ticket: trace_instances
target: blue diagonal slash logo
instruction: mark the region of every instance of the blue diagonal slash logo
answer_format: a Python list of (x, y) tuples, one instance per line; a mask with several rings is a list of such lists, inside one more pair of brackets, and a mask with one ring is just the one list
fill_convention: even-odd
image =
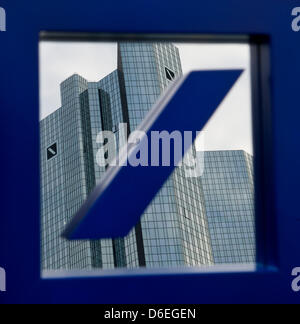
[[(93, 192), (66, 229), (64, 236), (69, 239), (99, 239), (125, 237), (139, 221), (144, 211), (174, 170), (175, 166), (162, 167), (134, 167), (129, 164), (126, 166), (122, 164), (121, 166), (111, 167), (106, 173), (103, 179)], [(175, 81), (164, 96), (150, 112), (138, 129), (148, 134), (154, 131), (167, 131), (171, 133), (175, 131), (192, 131), (194, 135), (193, 141), (196, 137), (196, 132), (202, 130), (205, 125), (243, 72), (243, 70), (217, 70), (213, 71), (205, 71), (193, 72)], [(130, 159), (130, 153), (123, 156), (124, 159)]]

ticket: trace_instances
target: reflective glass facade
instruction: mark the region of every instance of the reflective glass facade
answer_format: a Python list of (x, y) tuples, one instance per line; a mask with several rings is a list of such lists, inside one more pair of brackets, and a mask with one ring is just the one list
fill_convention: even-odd
[[(205, 171), (202, 178), (189, 178), (185, 176), (183, 168), (177, 168), (147, 209), (141, 221), (125, 239), (93, 241), (68, 242), (60, 237), (66, 224), (78, 210), (96, 184), (100, 181), (106, 169), (96, 163), (99, 146), (96, 135), (103, 130), (113, 131), (116, 136), (116, 145), (119, 150), (118, 143), (125, 143), (127, 135), (137, 127), (159, 97), (174, 79), (182, 75), (179, 51), (174, 45), (166, 43), (121, 43), (118, 47), (118, 68), (99, 82), (89, 82), (78, 75), (74, 75), (61, 84), (62, 107), (54, 113), (41, 121), (41, 172), (42, 184), (41, 193), (43, 269), (81, 269), (127, 267), (158, 267), (208, 265), (221, 262), (243, 262), (254, 261), (253, 197), (253, 187), (251, 157), (241, 151), (217, 152), (209, 152), (205, 161)], [(120, 123), (127, 123), (127, 129), (119, 129)], [(218, 205), (222, 194), (223, 204)], [(223, 240), (226, 244), (219, 244)], [(214, 209), (215, 203), (218, 209)]]
[(214, 151), (210, 152), (206, 151), (204, 156), (205, 158), (205, 164), (204, 173), (201, 179), (203, 189), (207, 218), (209, 225), (214, 259), (215, 263), (248, 263), (255, 262), (256, 253), (255, 246), (254, 200), (253, 165), (253, 161), (252, 156), (243, 151)]

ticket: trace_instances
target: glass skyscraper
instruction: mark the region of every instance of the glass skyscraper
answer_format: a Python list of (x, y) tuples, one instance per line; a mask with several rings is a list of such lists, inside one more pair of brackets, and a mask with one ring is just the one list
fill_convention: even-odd
[[(96, 268), (109, 269), (117, 267), (162, 267), (211, 265), (215, 263), (255, 262), (254, 211), (252, 159), (247, 153), (240, 151), (206, 152), (204, 173), (202, 177), (189, 178), (185, 176), (183, 168), (177, 168), (148, 207), (140, 222), (127, 237), (113, 240), (87, 241), (77, 241), (71, 242), (64, 240), (60, 236), (66, 225), (78, 210), (106, 171), (106, 167), (100, 167), (96, 161), (100, 145), (97, 141), (98, 132), (105, 130), (114, 132), (117, 139), (116, 143), (126, 143), (126, 138), (140, 123), (159, 97), (173, 80), (183, 74), (178, 50), (174, 45), (167, 43), (119, 43), (118, 48), (118, 68), (99, 82), (89, 82), (78, 75), (73, 75), (61, 84), (61, 95), (62, 107), (40, 122), (41, 142), (41, 175), (42, 253), (44, 270), (67, 269), (91, 269)], [(127, 124), (127, 129), (120, 128), (121, 124)], [(127, 202), (119, 202), (116, 196), (116, 203), (121, 204)]]
[(214, 260), (215, 263), (246, 263), (255, 262), (256, 251), (255, 248), (255, 237), (254, 208), (253, 157), (244, 151), (206, 151), (204, 156), (205, 158), (205, 166), (203, 175), (200, 180), (202, 185), (205, 204), (207, 221), (208, 221)]

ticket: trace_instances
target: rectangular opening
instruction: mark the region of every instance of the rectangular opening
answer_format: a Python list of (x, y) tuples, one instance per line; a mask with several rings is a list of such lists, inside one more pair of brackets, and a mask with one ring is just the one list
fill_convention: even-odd
[[(40, 126), (41, 148), (41, 268), (45, 276), (53, 276), (69, 270), (101, 271), (110, 270), (112, 274), (118, 269), (155, 269), (162, 271), (169, 269), (210, 267), (215, 270), (221, 265), (230, 266), (233, 272), (237, 265), (254, 268), (257, 259), (255, 213), (256, 209), (254, 163), (253, 126), (257, 127), (258, 121), (251, 116), (259, 113), (253, 107), (253, 63), (250, 38), (244, 37), (231, 37), (226, 41), (210, 36), (188, 38), (163, 36), (127, 37), (116, 36), (107, 38), (94, 35), (65, 35), (43, 33), (40, 44)], [(130, 134), (137, 128), (154, 105), (179, 78), (192, 71), (227, 70), (242, 69), (242, 74), (216, 110), (185, 157), (183, 166), (176, 169), (145, 211), (140, 221), (125, 238), (90, 241), (69, 241), (61, 237), (62, 232), (99, 182), (120, 150), (126, 143)], [(126, 207), (126, 203), (116, 198), (116, 204)], [(109, 136), (98, 135), (105, 130)], [(197, 105), (201, 110), (201, 101)]]

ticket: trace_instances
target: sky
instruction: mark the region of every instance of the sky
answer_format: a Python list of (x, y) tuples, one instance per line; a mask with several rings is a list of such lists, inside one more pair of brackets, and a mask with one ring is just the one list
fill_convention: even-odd
[[(205, 150), (244, 150), (249, 153), (253, 153), (252, 136), (251, 103), (250, 49), (249, 45), (233, 44), (175, 44), (179, 49), (183, 71), (184, 74), (194, 70), (238, 69), (243, 68), (244, 72), (212, 117), (203, 130)], [(59, 84), (73, 74), (78, 73), (89, 81), (98, 81), (117, 68), (117, 43), (100, 43), (40, 42), (40, 119), (44, 118), (59, 108), (61, 104)]]

